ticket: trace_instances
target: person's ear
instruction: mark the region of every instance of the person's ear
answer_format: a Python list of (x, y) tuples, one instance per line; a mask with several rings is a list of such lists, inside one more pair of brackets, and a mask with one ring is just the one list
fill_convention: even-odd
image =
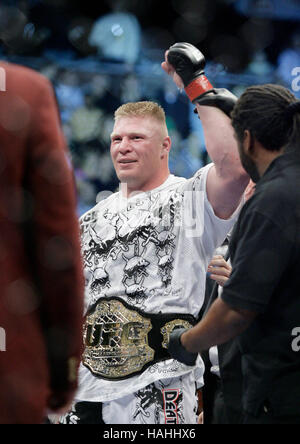
[(252, 157), (255, 156), (255, 147), (254, 138), (249, 130), (245, 130), (244, 133), (244, 137), (243, 146), (245, 153)]
[(161, 158), (168, 156), (169, 153), (171, 148), (171, 140), (169, 136), (166, 136), (163, 141), (162, 144), (161, 154)]

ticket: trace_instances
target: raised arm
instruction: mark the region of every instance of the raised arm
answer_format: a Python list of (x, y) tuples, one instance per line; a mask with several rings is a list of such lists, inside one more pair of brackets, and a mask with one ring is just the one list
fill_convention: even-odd
[(239, 157), (237, 143), (234, 137), (234, 133), (229, 116), (237, 99), (227, 89), (214, 89), (204, 74), (205, 60), (203, 55), (197, 48), (187, 43), (175, 43), (166, 53), (162, 67), (173, 79), (179, 88), (184, 88), (189, 98), (195, 105), (203, 126), (207, 152), (215, 165), (209, 171), (207, 182), (207, 195), (216, 215), (224, 219), (229, 218), (236, 208), (249, 181), (249, 177), (242, 167)]

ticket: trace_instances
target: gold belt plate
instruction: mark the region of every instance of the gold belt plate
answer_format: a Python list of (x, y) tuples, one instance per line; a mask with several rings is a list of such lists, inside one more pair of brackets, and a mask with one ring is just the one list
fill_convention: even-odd
[(107, 300), (101, 299), (96, 306), (94, 311), (87, 316), (84, 328), (84, 337), (85, 349), (83, 355), (83, 362), (95, 375), (109, 379), (118, 379), (130, 376), (132, 374), (141, 371), (143, 367), (154, 359), (155, 351), (148, 345), (148, 333), (152, 328), (152, 324), (150, 319), (144, 317), (139, 313), (133, 309), (129, 309), (119, 300)]
[(185, 320), (179, 319), (174, 319), (174, 320), (167, 322), (160, 330), (163, 337), (162, 347), (166, 349), (168, 348), (168, 346), (170, 339), (170, 335), (172, 331), (176, 328), (184, 328), (188, 329), (192, 327), (191, 323)]

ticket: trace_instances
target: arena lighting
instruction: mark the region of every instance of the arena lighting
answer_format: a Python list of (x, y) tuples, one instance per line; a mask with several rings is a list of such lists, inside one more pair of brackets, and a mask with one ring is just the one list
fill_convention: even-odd
[(121, 37), (124, 33), (124, 31), (122, 27), (119, 23), (116, 23), (112, 25), (111, 30), (112, 34), (116, 37)]

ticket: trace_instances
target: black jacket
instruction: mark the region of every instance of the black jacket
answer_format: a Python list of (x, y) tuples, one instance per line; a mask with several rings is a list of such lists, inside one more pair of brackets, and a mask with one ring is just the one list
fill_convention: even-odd
[[(221, 377), (219, 381), (217, 377), (211, 373), (211, 363), (209, 357), (209, 351), (206, 351), (201, 354), (205, 365), (204, 382), (204, 386), (202, 390), (203, 397), (204, 419), (204, 424), (210, 424), (215, 423), (215, 417), (214, 413), (215, 403), (215, 398), (218, 391), (222, 391), (224, 403), (224, 411), (221, 416), (226, 419), (226, 423), (231, 424), (239, 424), (242, 420), (242, 404), (241, 400), (242, 392), (241, 356), (236, 339), (221, 345), (218, 348), (218, 353), (220, 372)], [(218, 296), (218, 291), (219, 285), (207, 277), (205, 297), (205, 300), (201, 316), (205, 314), (214, 301)], [(229, 252), (225, 256), (225, 260), (228, 260)]]

